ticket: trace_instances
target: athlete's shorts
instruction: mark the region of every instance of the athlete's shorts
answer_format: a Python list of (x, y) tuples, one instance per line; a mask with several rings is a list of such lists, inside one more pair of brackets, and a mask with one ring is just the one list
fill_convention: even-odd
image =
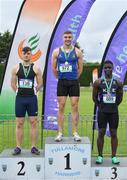
[(110, 113), (98, 112), (97, 119), (98, 121), (98, 125), (99, 129), (104, 128), (106, 129), (107, 125), (108, 122), (109, 124), (110, 129), (117, 129), (118, 127), (119, 121), (119, 117), (118, 112), (114, 113)]
[(29, 117), (30, 116), (37, 116), (38, 112), (38, 110), (37, 97), (35, 96), (26, 96), (28, 97), (20, 96), (16, 96), (15, 107), (15, 111), (16, 117), (25, 117), (26, 111)]
[(70, 80), (60, 79), (58, 80), (57, 89), (57, 96), (68, 96), (69, 94), (70, 97), (74, 96), (78, 96), (79, 97), (80, 96), (80, 92), (79, 81), (77, 80)]

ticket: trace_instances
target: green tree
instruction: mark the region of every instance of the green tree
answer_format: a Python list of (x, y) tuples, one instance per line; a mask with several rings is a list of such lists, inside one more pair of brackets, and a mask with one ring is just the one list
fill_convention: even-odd
[(9, 52), (11, 42), (12, 38), (12, 34), (7, 30), (7, 31), (2, 34), (1, 32), (0, 35), (0, 61), (6, 60), (7, 58), (7, 56)]

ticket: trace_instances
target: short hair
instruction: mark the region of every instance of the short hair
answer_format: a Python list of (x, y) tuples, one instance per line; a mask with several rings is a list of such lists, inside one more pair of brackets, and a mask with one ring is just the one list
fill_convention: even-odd
[(112, 61), (108, 60), (107, 59), (104, 63), (104, 65), (107, 64), (111, 64), (113, 68), (113, 64)]
[(28, 53), (26, 52), (31, 51), (31, 48), (27, 46), (25, 47), (21, 50), (25, 53)]
[(62, 34), (72, 34), (72, 35), (74, 34), (70, 31), (66, 31)]

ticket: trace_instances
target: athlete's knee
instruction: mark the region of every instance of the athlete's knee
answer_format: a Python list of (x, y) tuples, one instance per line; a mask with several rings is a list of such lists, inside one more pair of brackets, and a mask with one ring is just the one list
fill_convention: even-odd
[(64, 104), (63, 102), (59, 104), (59, 109), (60, 111), (64, 111), (65, 106), (65, 102)]
[(38, 124), (37, 118), (33, 118), (35, 119), (30, 119), (30, 123), (32, 128), (36, 128)]
[(107, 130), (103, 129), (99, 129), (98, 136), (99, 134), (99, 137), (103, 138), (105, 134), (105, 131)]
[(78, 110), (78, 103), (71, 103), (72, 109), (73, 110), (75, 111)]
[(113, 129), (110, 129), (110, 133), (112, 138), (117, 138), (117, 130)]
[(23, 127), (24, 123), (24, 121), (22, 120), (17, 120), (16, 128), (17, 127), (19, 129), (21, 129)]

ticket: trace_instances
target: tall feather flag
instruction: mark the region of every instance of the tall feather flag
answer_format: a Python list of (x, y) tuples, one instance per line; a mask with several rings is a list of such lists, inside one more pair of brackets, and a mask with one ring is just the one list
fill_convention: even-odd
[(62, 37), (64, 32), (68, 30), (71, 31), (72, 31), (74, 38), (73, 44), (74, 42), (74, 45), (80, 33), (82, 27), (87, 17), (91, 7), (95, 1), (96, 0), (73, 0), (68, 4), (62, 13), (56, 24), (54, 31), (53, 31), (48, 50), (48, 53), (46, 58), (47, 60), (45, 74), (46, 79), (45, 80), (45, 85), (43, 97), (43, 112), (45, 121), (44, 122), (43, 127), (49, 129), (57, 129), (57, 122), (56, 122), (58, 110), (58, 104), (56, 94), (57, 79), (54, 76), (51, 71), (51, 58), (53, 50), (58, 47), (62, 45)]
[[(124, 81), (125, 76), (127, 69), (127, 11), (126, 11), (121, 18), (115, 28), (110, 38), (104, 53), (102, 60), (100, 72), (99, 76), (100, 78), (103, 74), (103, 65), (106, 60), (110, 60), (112, 61), (114, 66), (113, 73), (114, 75), (122, 80), (123, 83)], [(94, 135), (94, 130), (97, 126), (96, 121), (94, 121), (93, 124), (93, 133)], [(98, 114), (97, 113), (97, 109), (95, 105), (94, 111), (94, 115)], [(108, 126), (106, 134), (109, 136), (110, 136), (109, 128)], [(93, 134), (93, 138), (94, 140), (94, 136)], [(96, 118), (93, 119), (96, 120)]]
[[(24, 0), (24, 1), (20, 9), (13, 35), (13, 37), (11, 45), (5, 70), (3, 80), (0, 91), (1, 91), (0, 98), (0, 114), (14, 114), (14, 104), (15, 94), (12, 90), (10, 86), (10, 80), (12, 67), (16, 64), (20, 63), (22, 58), (21, 54), (23, 46), (30, 46), (32, 50), (32, 61), (36, 63), (40, 68), (43, 72), (45, 64), (46, 55), (49, 42), (57, 16), (61, 6), (62, 0), (44, 0), (40, 1), (30, 0)], [(10, 16), (12, 15), (7, 14)]]

